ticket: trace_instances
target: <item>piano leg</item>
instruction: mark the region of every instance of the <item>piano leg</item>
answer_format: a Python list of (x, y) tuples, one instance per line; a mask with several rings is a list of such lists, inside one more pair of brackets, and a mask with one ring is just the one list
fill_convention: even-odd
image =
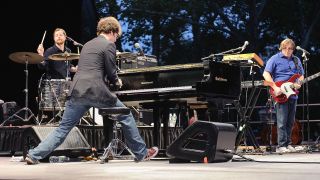
[[(153, 138), (154, 146), (158, 146), (160, 150), (159, 155), (162, 156), (166, 156), (166, 148), (168, 147), (169, 143), (169, 126), (168, 128), (169, 112), (170, 108), (175, 108), (183, 105), (186, 106), (186, 101), (162, 101), (160, 102), (154, 102), (142, 103), (140, 104), (142, 108), (148, 109), (152, 109), (153, 111), (153, 120), (154, 124), (153, 133)], [(161, 129), (161, 124), (163, 124), (163, 126)]]
[(153, 111), (153, 120), (154, 124), (153, 133), (153, 138), (154, 146), (159, 146), (157, 147), (161, 148), (160, 143), (160, 136), (161, 122), (160, 118), (161, 114), (160, 112), (160, 108), (153, 107), (151, 108)]

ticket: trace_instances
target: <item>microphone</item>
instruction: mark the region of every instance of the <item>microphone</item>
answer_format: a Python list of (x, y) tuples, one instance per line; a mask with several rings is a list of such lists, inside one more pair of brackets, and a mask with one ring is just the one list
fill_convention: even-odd
[(66, 38), (68, 38), (66, 39), (74, 43), (73, 44), (73, 45), (83, 47), (83, 45), (77, 42), (71, 38), (67, 36)]
[(245, 51), (245, 49), (249, 44), (248, 40), (247, 42), (246, 40), (241, 48), (241, 53), (244, 49)]
[(143, 51), (142, 48), (141, 48), (139, 43), (135, 43), (134, 46), (137, 50), (138, 48), (139, 53), (141, 56), (145, 56)]
[(304, 53), (308, 55), (310, 55), (310, 53), (304, 49), (299, 46), (297, 46), (296, 49), (303, 52)]

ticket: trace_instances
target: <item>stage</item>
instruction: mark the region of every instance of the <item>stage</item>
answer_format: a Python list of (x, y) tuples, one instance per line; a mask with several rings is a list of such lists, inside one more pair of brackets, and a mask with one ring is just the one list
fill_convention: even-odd
[[(22, 126), (4, 126), (0, 127), (0, 155), (22, 155), (23, 149), (26, 144), (25, 144), (24, 140), (29, 133), (30, 129), (50, 129), (50, 131), (58, 125), (40, 125), (42, 126), (34, 125), (24, 125)], [(90, 147), (95, 147), (99, 152), (103, 152), (105, 145), (105, 139), (103, 126), (99, 125), (78, 125), (76, 126), (80, 133), (83, 137)], [(164, 134), (162, 127), (160, 131), (159, 143), (161, 144), (155, 145), (154, 138), (153, 127), (149, 126), (138, 126), (138, 129), (142, 137), (146, 143), (147, 147), (157, 146), (161, 149), (165, 149), (164, 146)], [(166, 132), (168, 140), (168, 143), (171, 143), (175, 138), (179, 136), (183, 130), (182, 128), (168, 128), (168, 132)], [(164, 151), (161, 151), (160, 154), (161, 156), (165, 156)], [(123, 138), (119, 129), (120, 137), (122, 140)], [(45, 138), (49, 131), (43, 135)]]
[[(10, 161), (11, 157), (0, 157), (0, 167), (1, 171), (0, 179), (88, 179), (124, 179), (128, 180), (159, 179), (179, 179), (183, 180), (216, 179), (241, 179), (252, 180), (256, 179), (263, 180), (281, 180), (285, 179), (296, 180), (306, 179), (311, 180), (318, 180), (320, 176), (320, 153), (317, 152), (311, 153), (300, 152), (281, 155), (277, 154), (261, 155), (245, 155), (246, 157), (261, 161), (270, 161), (268, 162), (254, 162), (242, 161), (234, 162), (232, 161), (220, 163), (194, 163), (172, 164), (166, 159), (156, 159), (145, 162), (136, 163), (131, 160), (112, 160), (105, 164), (101, 164), (96, 161), (58, 163), (42, 163), (35, 165), (25, 165), (25, 162), (14, 162)], [(242, 158), (234, 155), (234, 159)]]
[[(300, 152), (294, 153), (289, 153), (281, 155), (273, 152), (271, 153), (266, 150), (267, 146), (261, 146), (262, 152), (256, 152), (249, 146), (239, 146), (238, 151), (243, 157), (236, 155), (230, 161), (226, 162), (200, 163), (196, 162), (182, 163), (169, 163), (169, 157), (158, 156), (150, 161), (136, 163), (132, 159), (118, 160), (109, 160), (108, 163), (102, 164), (98, 161), (86, 161), (81, 158), (72, 159), (72, 162), (56, 163), (42, 162), (36, 165), (28, 165), (24, 162), (20, 162), (22, 155), (24, 132), (30, 129), (48, 128), (50, 126), (32, 126), (5, 126), (0, 128), (0, 156), (0, 179), (107, 179), (172, 179), (194, 180), (203, 179), (258, 179), (263, 180), (288, 179), (292, 180), (305, 178), (310, 179), (319, 179), (320, 175), (320, 159), (319, 144), (315, 144), (313, 151), (307, 151), (307, 146), (298, 146), (303, 148)], [(90, 146), (95, 146), (99, 149), (103, 149), (104, 143), (103, 126), (93, 126), (78, 125), (77, 127)], [(148, 145), (149, 146), (153, 143), (152, 139), (152, 128), (148, 127), (139, 127), (140, 132)], [(182, 132), (173, 129), (169, 129), (170, 139)], [(95, 141), (92, 140), (92, 135), (95, 135)], [(10, 155), (15, 154), (14, 158)], [(275, 149), (274, 145), (271, 149)]]

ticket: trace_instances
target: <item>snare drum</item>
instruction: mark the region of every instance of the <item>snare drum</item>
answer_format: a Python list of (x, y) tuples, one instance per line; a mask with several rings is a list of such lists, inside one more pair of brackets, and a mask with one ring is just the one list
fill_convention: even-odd
[(70, 80), (60, 79), (55, 79), (47, 80), (49, 79), (44, 79), (39, 82), (39, 110), (54, 110), (52, 109), (59, 110), (63, 110), (65, 107), (66, 98), (70, 87), (71, 82)]

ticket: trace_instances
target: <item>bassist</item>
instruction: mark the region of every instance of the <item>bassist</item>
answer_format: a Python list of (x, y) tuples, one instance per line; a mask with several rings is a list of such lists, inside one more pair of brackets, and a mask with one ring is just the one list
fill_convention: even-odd
[[(271, 88), (273, 91), (273, 97), (282, 96), (285, 91), (279, 87), (280, 82), (284, 82), (288, 81), (291, 77), (298, 74), (297, 78), (293, 79), (292, 85), (293, 89), (298, 90), (301, 86), (304, 79), (304, 70), (302, 66), (301, 62), (299, 58), (293, 55), (293, 51), (295, 50), (295, 44), (293, 40), (288, 38), (281, 41), (279, 49), (281, 51), (274, 55), (268, 60), (264, 71), (263, 76), (266, 81), (271, 82)], [(291, 136), (292, 128), (294, 123), (296, 110), (297, 101), (298, 95), (294, 94), (284, 101), (280, 102), (278, 101), (275, 106), (276, 111), (277, 121), (278, 146), (275, 152), (283, 153), (290, 152), (294, 152), (295, 148), (291, 146)]]

